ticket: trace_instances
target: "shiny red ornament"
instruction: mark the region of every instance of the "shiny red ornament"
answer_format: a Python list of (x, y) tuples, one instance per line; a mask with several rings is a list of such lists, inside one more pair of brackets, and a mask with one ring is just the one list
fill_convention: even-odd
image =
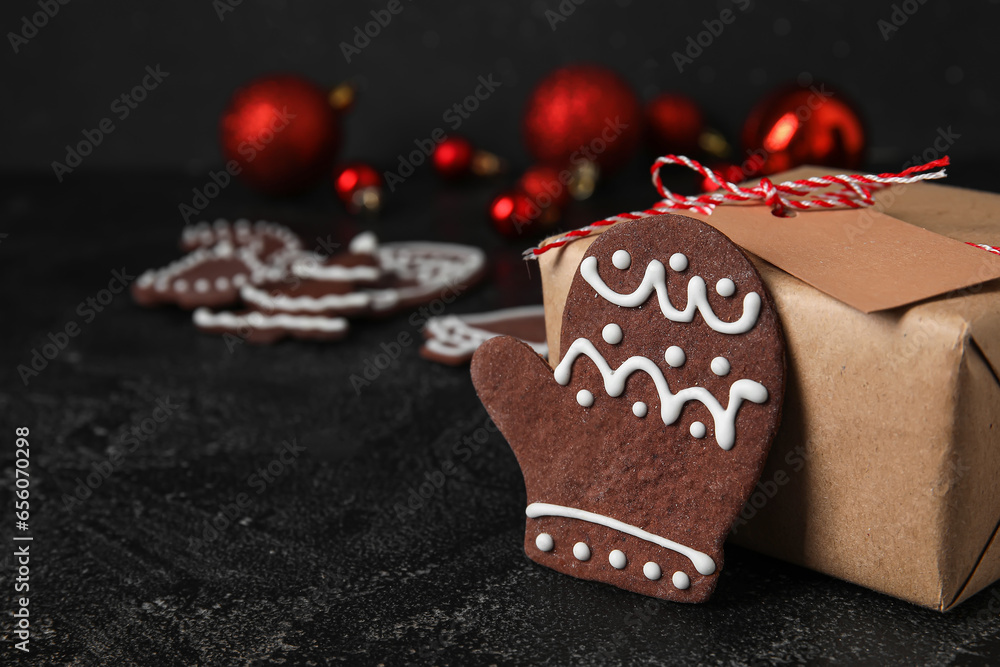
[(522, 122), (523, 137), (528, 150), (539, 162), (561, 167), (587, 160), (594, 161), (605, 174), (624, 164), (633, 155), (641, 136), (642, 111), (638, 100), (631, 88), (614, 72), (603, 67), (591, 65), (573, 65), (557, 69), (536, 85), (529, 98)]
[(539, 222), (544, 212), (527, 194), (519, 190), (502, 193), (493, 199), (487, 211), (489, 220), (496, 231), (508, 238), (514, 239), (535, 234), (540, 227)]
[(690, 98), (683, 95), (663, 93), (648, 102), (645, 109), (646, 126), (654, 148), (659, 153), (692, 154), (699, 151), (699, 140), (706, 128), (704, 115), (699, 105)]
[(839, 93), (826, 86), (804, 88), (796, 86), (775, 91), (761, 101), (751, 112), (743, 127), (742, 138), (752, 168), (760, 175), (768, 175), (805, 164), (855, 169), (862, 165), (867, 145), (867, 137), (857, 109)]
[(333, 177), (333, 183), (334, 189), (338, 196), (351, 212), (377, 212), (381, 207), (383, 196), (383, 179), (377, 170), (365, 163), (358, 162), (342, 166), (334, 170)]
[(464, 137), (455, 135), (447, 137), (435, 147), (431, 157), (432, 163), (436, 172), (446, 178), (452, 179), (459, 178), (468, 174), (470, 170), (475, 152), (472, 143)]
[[(719, 163), (709, 166), (712, 170), (721, 175), (722, 178), (728, 182), (738, 184), (752, 176), (751, 174), (746, 174), (741, 167), (730, 163)], [(714, 181), (706, 177), (701, 179), (700, 186), (702, 192), (713, 192), (719, 189)]]
[(543, 165), (530, 167), (518, 180), (518, 188), (530, 197), (529, 198), (542, 208), (547, 208), (552, 205), (563, 207), (568, 203), (571, 197), (570, 186), (572, 176), (569, 171), (561, 172), (555, 168)]
[(293, 75), (276, 75), (256, 79), (235, 92), (220, 121), (220, 138), (225, 159), (238, 161), (241, 170), (238, 177), (258, 191), (274, 195), (285, 195), (309, 190), (327, 175), (340, 142), (339, 120), (326, 92), (307, 80)]

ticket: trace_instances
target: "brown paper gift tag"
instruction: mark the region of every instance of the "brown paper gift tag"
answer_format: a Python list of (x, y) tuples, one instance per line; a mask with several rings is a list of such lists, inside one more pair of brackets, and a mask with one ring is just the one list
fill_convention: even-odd
[(918, 227), (871, 209), (797, 212), (795, 217), (783, 218), (774, 216), (768, 207), (760, 205), (718, 206), (711, 216), (678, 210), (679, 214), (700, 219), (720, 230), (743, 248), (821, 291), (865, 313), (888, 309), (916, 302), (1000, 277), (1000, 256)]

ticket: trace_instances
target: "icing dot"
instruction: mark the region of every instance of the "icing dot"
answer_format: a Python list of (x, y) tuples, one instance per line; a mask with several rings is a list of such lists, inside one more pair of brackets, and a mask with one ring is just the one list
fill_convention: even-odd
[(716, 287), (717, 293), (724, 297), (729, 297), (733, 295), (736, 289), (734, 282), (728, 278), (723, 278), (717, 282)]
[(711, 369), (717, 376), (725, 376), (730, 372), (731, 368), (730, 362), (722, 356), (718, 357), (715, 357), (711, 363)]
[(681, 571), (676, 571), (672, 577), (672, 582), (676, 589), (685, 590), (690, 586), (690, 579), (688, 575)]
[(246, 283), (246, 275), (241, 273), (242, 274), (236, 274), (233, 278), (233, 283), (235, 287), (240, 287)]
[(580, 390), (577, 394), (576, 399), (579, 404), (584, 407), (591, 407), (594, 402), (594, 396), (590, 391), (586, 390)]
[(696, 421), (691, 424), (690, 431), (692, 436), (698, 439), (704, 438), (706, 434), (707, 430), (704, 424), (700, 421)]
[(215, 285), (216, 289), (222, 291), (228, 289), (229, 285), (229, 280), (225, 276), (221, 276), (216, 278)]
[(662, 572), (660, 566), (653, 562), (647, 562), (643, 567), (643, 572), (647, 579), (654, 581), (658, 580), (662, 576)]
[(624, 270), (629, 268), (631, 264), (631, 256), (626, 250), (620, 249), (615, 252), (612, 257), (612, 262), (615, 267), (621, 270)]
[(672, 367), (676, 368), (682, 366), (686, 360), (686, 356), (683, 350), (677, 346), (670, 346), (666, 351), (664, 356), (667, 363)]
[(640, 401), (633, 404), (632, 408), (633, 414), (637, 417), (642, 418), (646, 416), (648, 412), (648, 408), (646, 403)]
[(541, 533), (536, 537), (535, 544), (538, 549), (544, 552), (550, 552), (554, 547), (554, 542), (552, 536), (547, 533)]
[(187, 291), (188, 287), (188, 282), (183, 279), (179, 279), (174, 282), (174, 287), (175, 291), (179, 292), (183, 292)]
[(627, 556), (620, 550), (617, 549), (610, 552), (609, 559), (610, 564), (615, 568), (620, 570), (625, 568), (627, 564)]
[(683, 253), (674, 253), (669, 260), (669, 265), (672, 270), (679, 272), (686, 270), (688, 266), (688, 259)]
[(590, 559), (591, 555), (591, 551), (587, 544), (578, 541), (573, 548), (573, 553), (576, 558), (581, 561), (586, 561)]
[(602, 335), (605, 341), (610, 344), (616, 344), (620, 343), (623, 337), (623, 333), (621, 327), (613, 322), (605, 326), (602, 331)]
[(194, 286), (195, 291), (203, 293), (209, 290), (209, 281), (203, 278), (200, 278), (195, 281)]

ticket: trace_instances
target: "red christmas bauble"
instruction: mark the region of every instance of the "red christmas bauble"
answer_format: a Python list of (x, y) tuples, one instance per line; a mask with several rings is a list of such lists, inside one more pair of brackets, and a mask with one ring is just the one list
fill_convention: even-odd
[(563, 207), (568, 203), (571, 196), (569, 184), (560, 181), (560, 171), (552, 167), (543, 165), (538, 165), (529, 168), (521, 177), (518, 182), (518, 188), (530, 197), (529, 198), (543, 208), (553, 205)]
[(839, 92), (832, 91), (827, 87), (802, 88), (796, 86), (775, 91), (761, 101), (751, 112), (743, 128), (742, 139), (751, 163), (756, 172), (762, 175), (772, 174), (805, 164), (809, 164), (853, 169), (861, 167), (867, 145), (866, 134), (858, 112)]
[(542, 214), (542, 209), (534, 203), (527, 194), (519, 190), (502, 193), (493, 199), (487, 211), (489, 220), (496, 231), (508, 238), (517, 238), (522, 236), (534, 234), (538, 228), (538, 221)]
[(663, 93), (648, 102), (645, 109), (645, 120), (654, 148), (660, 153), (690, 154), (699, 151), (699, 139), (705, 128), (705, 119), (701, 108), (691, 99), (683, 95)]
[(333, 183), (334, 189), (338, 196), (351, 212), (365, 211), (376, 212), (381, 208), (383, 193), (383, 180), (378, 171), (366, 163), (356, 162), (339, 167), (333, 171)]
[(256, 79), (235, 92), (221, 119), (219, 134), (225, 159), (237, 161), (241, 167), (240, 178), (250, 186), (266, 194), (283, 195), (306, 191), (327, 176), (340, 141), (338, 118), (324, 91), (309, 81), (293, 75), (276, 75)]
[(475, 151), (470, 141), (462, 136), (453, 135), (445, 138), (442, 142), (435, 147), (431, 157), (432, 163), (436, 172), (445, 178), (454, 179), (464, 176), (469, 173)]
[(604, 172), (611, 171), (625, 163), (632, 156), (641, 137), (642, 112), (639, 102), (631, 88), (616, 73), (603, 67), (591, 65), (573, 65), (557, 69), (536, 85), (530, 96), (524, 113), (522, 130), (527, 149), (540, 162), (561, 167), (584, 160), (596, 162)]

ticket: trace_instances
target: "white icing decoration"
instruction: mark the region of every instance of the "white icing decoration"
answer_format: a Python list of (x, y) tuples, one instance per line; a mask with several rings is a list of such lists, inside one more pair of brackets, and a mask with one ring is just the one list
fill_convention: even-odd
[(688, 268), (688, 259), (683, 253), (674, 253), (669, 260), (669, 265), (671, 269), (677, 272), (682, 272)]
[(629, 268), (631, 264), (631, 255), (625, 249), (619, 249), (613, 253), (612, 262), (615, 267), (621, 270), (625, 270)]
[(706, 554), (637, 527), (609, 517), (583, 510), (553, 504), (536, 502), (529, 505), (526, 509), (526, 515), (530, 518), (536, 518), (544, 516), (556, 516), (580, 520), (604, 526), (636, 537), (681, 554), (689, 559), (695, 567), (697, 571), (706, 576), (715, 572), (716, 567), (712, 558)]
[(627, 556), (620, 550), (617, 549), (610, 552), (609, 557), (609, 563), (616, 569), (620, 570), (625, 568), (627, 564)]
[(705, 437), (707, 433), (706, 425), (699, 421), (696, 421), (691, 424), (690, 429), (690, 433), (693, 437), (697, 439), (701, 439)]
[[(445, 356), (469, 356), (485, 341), (501, 335), (487, 329), (490, 325), (510, 319), (525, 318), (541, 318), (544, 314), (544, 307), (540, 305), (504, 309), (492, 312), (466, 315), (433, 317), (426, 322), (425, 329), (427, 339), (424, 345), (427, 350)], [(548, 350), (546, 341), (524, 341), (539, 355), (547, 356)]]
[(224, 276), (218, 276), (215, 281), (215, 289), (221, 291), (228, 289), (229, 285), (229, 280)]
[(577, 542), (573, 548), (574, 557), (581, 561), (588, 561), (591, 557), (591, 551), (588, 545), (583, 542)]
[(713, 358), (711, 365), (711, 369), (713, 373), (719, 376), (727, 376), (731, 369), (730, 362), (722, 356)]
[(246, 279), (247, 279), (245, 274), (239, 273), (234, 276), (232, 280), (234, 286), (240, 287), (246, 284)]
[(207, 292), (210, 286), (208, 280), (203, 278), (195, 279), (194, 286), (195, 292), (203, 293)]
[(648, 413), (648, 407), (646, 403), (640, 401), (633, 404), (632, 409), (634, 415), (639, 418), (644, 418)]
[(675, 588), (682, 590), (688, 589), (690, 585), (690, 579), (688, 575), (681, 571), (676, 571), (672, 576), (672, 582)]
[(478, 248), (454, 244), (425, 242), (386, 243), (377, 249), (376, 255), (381, 270), (413, 284), (404, 287), (369, 289), (343, 294), (328, 294), (321, 297), (273, 295), (249, 285), (241, 288), (241, 298), (248, 303), (265, 310), (275, 309), (294, 312), (318, 312), (347, 309), (369, 310), (377, 314), (391, 309), (401, 302), (437, 297), (445, 290), (461, 290), (468, 281), (486, 266), (486, 254)]
[(265, 329), (278, 328), (305, 331), (317, 331), (329, 333), (338, 333), (348, 330), (348, 319), (338, 317), (324, 317), (281, 314), (269, 315), (255, 311), (240, 316), (230, 312), (213, 312), (206, 308), (199, 308), (194, 311), (193, 320), (196, 325), (203, 328), (217, 328), (238, 329), (246, 327), (257, 329)]
[(349, 251), (354, 254), (373, 254), (377, 251), (379, 243), (376, 235), (373, 232), (367, 231), (359, 234), (354, 237), (349, 244)]
[(339, 265), (324, 265), (316, 258), (303, 258), (293, 263), (291, 271), (296, 277), (327, 281), (345, 282), (360, 281), (374, 281), (381, 277), (382, 272), (377, 266), (361, 265), (350, 267)]
[(666, 269), (659, 260), (652, 260), (647, 267), (642, 282), (632, 294), (620, 294), (610, 289), (599, 275), (597, 258), (592, 256), (584, 259), (580, 266), (581, 275), (603, 298), (616, 305), (623, 307), (637, 307), (643, 305), (655, 291), (661, 312), (669, 320), (680, 323), (689, 323), (693, 321), (696, 313), (700, 313), (708, 326), (719, 333), (732, 334), (746, 333), (755, 326), (761, 307), (761, 296), (754, 292), (747, 293), (743, 301), (744, 313), (736, 322), (724, 322), (716, 316), (708, 301), (706, 284), (702, 276), (692, 276), (688, 282), (688, 300), (684, 311), (676, 309), (670, 302), (666, 284)]
[(641, 371), (647, 373), (653, 381), (660, 399), (660, 413), (664, 424), (671, 425), (678, 419), (684, 404), (689, 401), (698, 401), (708, 408), (714, 418), (716, 440), (721, 448), (728, 451), (734, 445), (736, 436), (735, 422), (738, 410), (745, 399), (759, 404), (767, 400), (768, 391), (761, 383), (747, 379), (740, 379), (731, 384), (728, 406), (724, 409), (719, 401), (705, 387), (688, 387), (673, 394), (660, 368), (649, 358), (638, 356), (629, 357), (617, 370), (612, 370), (609, 364), (590, 341), (584, 338), (578, 338), (572, 344), (554, 371), (554, 378), (561, 385), (566, 386), (571, 378), (573, 362), (582, 355), (589, 357), (595, 364), (604, 379), (604, 386), (609, 396), (616, 397), (623, 393), (627, 378), (634, 372)]
[(659, 580), (663, 574), (660, 567), (656, 562), (647, 562), (643, 567), (643, 572), (647, 579), (654, 581)]
[(178, 292), (186, 292), (189, 286), (187, 280), (183, 279), (179, 279), (174, 282), (174, 290)]
[(623, 338), (623, 333), (621, 327), (617, 324), (613, 323), (609, 323), (602, 329), (602, 336), (606, 342), (613, 345), (620, 343)]
[(683, 365), (686, 360), (686, 355), (683, 349), (677, 346), (670, 346), (665, 352), (664, 357), (666, 362), (673, 368), (677, 368)]
[(579, 391), (576, 396), (576, 399), (579, 404), (584, 407), (591, 407), (594, 402), (594, 398), (593, 394), (589, 391), (584, 389)]
[(551, 551), (554, 547), (554, 542), (552, 536), (547, 533), (540, 533), (536, 538), (535, 542), (536, 546), (540, 551), (547, 552)]
[(736, 291), (735, 283), (729, 278), (723, 278), (716, 283), (716, 290), (718, 294), (724, 297), (731, 297)]

